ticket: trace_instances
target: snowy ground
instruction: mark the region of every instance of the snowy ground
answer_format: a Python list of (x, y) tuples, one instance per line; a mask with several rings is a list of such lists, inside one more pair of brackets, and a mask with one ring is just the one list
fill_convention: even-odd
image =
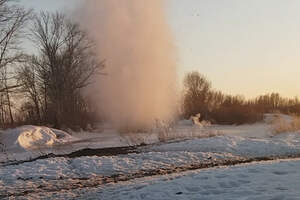
[(48, 192), (28, 195), (27, 197), (33, 199), (37, 198), (42, 199), (46, 199), (50, 197), (56, 199), (94, 199), (135, 200), (164, 200), (168, 199), (187, 200), (230, 200), (234, 199), (245, 200), (296, 200), (300, 199), (299, 181), (300, 177), (300, 160), (288, 160), (282, 161), (257, 163), (228, 167), (215, 168), (182, 173), (176, 174), (136, 179), (132, 181), (118, 183), (114, 183), (104, 186), (89, 188), (77, 189), (69, 191), (59, 192)]
[[(267, 162), (265, 160), (296, 158), (300, 157), (300, 134), (296, 132), (273, 135), (271, 126), (267, 115), (266, 122), (252, 125), (234, 126), (221, 126), (217, 125), (205, 127), (192, 125), (187, 121), (183, 121), (168, 130), (164, 129), (163, 136), (168, 142), (159, 142), (161, 136), (155, 130), (152, 134), (121, 135), (112, 129), (107, 129), (100, 133), (77, 133), (69, 134), (65, 132), (44, 127), (27, 126), (6, 131), (0, 134), (4, 152), (0, 154), (0, 198), (16, 197), (22, 199), (35, 199), (55, 197), (59, 199), (71, 199), (75, 197), (83, 199), (135, 199), (282, 199), (295, 199), (299, 195), (297, 181), (300, 174), (296, 169), (300, 167), (300, 163), (298, 159)], [(102, 148), (136, 145), (145, 143), (150, 145), (136, 147), (133, 153), (106, 156), (56, 157), (40, 159), (29, 162), (18, 162), (50, 153), (61, 154), (67, 154), (85, 148)], [(217, 166), (228, 166), (241, 163), (250, 163), (226, 168), (211, 168)], [(289, 122), (289, 116), (283, 116)], [(254, 164), (253, 161), (263, 161)]]
[(0, 163), (20, 161), (32, 159), (49, 154), (64, 155), (82, 149), (89, 148), (94, 149), (101, 148), (116, 147), (129, 146), (131, 145), (126, 137), (121, 137), (117, 131), (110, 129), (108, 129), (102, 132), (91, 132), (69, 133), (62, 131), (45, 127), (31, 126), (22, 126), (22, 127), (7, 130), (0, 134), (0, 150), (2, 151), (0, 154)]

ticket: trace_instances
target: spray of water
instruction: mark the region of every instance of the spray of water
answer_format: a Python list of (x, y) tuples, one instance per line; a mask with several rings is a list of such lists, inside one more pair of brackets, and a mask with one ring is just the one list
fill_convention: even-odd
[(90, 0), (85, 2), (81, 10), (83, 16), (81, 20), (83, 25), (88, 31), (96, 43), (98, 56), (105, 59), (107, 76), (99, 76), (94, 83), (89, 89), (89, 93), (98, 108), (99, 114), (104, 115), (114, 123), (119, 128), (133, 128), (135, 129), (151, 127), (156, 119), (167, 121), (174, 117), (177, 102), (176, 97), (176, 83), (177, 79), (176, 64), (176, 51), (173, 44), (173, 40), (170, 28), (167, 22), (165, 8), (164, 0)]

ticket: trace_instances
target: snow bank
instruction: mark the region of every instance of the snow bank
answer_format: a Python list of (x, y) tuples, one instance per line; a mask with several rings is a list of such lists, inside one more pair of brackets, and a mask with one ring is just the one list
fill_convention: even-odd
[(43, 147), (49, 147), (54, 145), (60, 143), (59, 137), (66, 137), (67, 135), (66, 133), (58, 135), (51, 129), (46, 127), (34, 127), (34, 126), (29, 128), (25, 128), (25, 130), (20, 131), (17, 141), (22, 148), (27, 149), (35, 149)]
[(1, 142), (6, 148), (6, 150), (14, 149), (25, 150), (30, 150), (50, 147), (54, 145), (62, 144), (71, 140), (72, 140), (72, 137), (67, 133), (59, 130), (47, 128), (48, 127), (30, 126), (23, 126), (13, 129), (9, 129), (5, 131), (1, 134)]
[(4, 166), (0, 167), (0, 191), (6, 191), (8, 186), (13, 188), (14, 191), (16, 187), (24, 188), (24, 180), (31, 181), (32, 185), (36, 182), (61, 179), (84, 178), (88, 179), (99, 176), (111, 176), (117, 174), (133, 174), (142, 171), (161, 169), (172, 169), (175, 167), (183, 167), (201, 163), (208, 161), (212, 162), (224, 160), (233, 160), (243, 158), (251, 158), (277, 156), (283, 157), (300, 154), (300, 134), (284, 134), (264, 139), (260, 138), (247, 138), (239, 136), (221, 136), (183, 141), (171, 143), (164, 143), (157, 145), (152, 145), (138, 148), (136, 153), (114, 156), (104, 156), (100, 157), (94, 156), (89, 156), (74, 158), (67, 158), (63, 157), (55, 158), (50, 158), (16, 165)]
[[(213, 162), (223, 160), (234, 160), (244, 158), (297, 156), (300, 155), (300, 134), (294, 133), (289, 133), (276, 135), (272, 135), (270, 129), (271, 125), (266, 123), (258, 123), (260, 124), (237, 126), (225, 126), (215, 125), (207, 127), (200, 127), (192, 124), (190, 125), (177, 124), (173, 127), (167, 130), (172, 136), (181, 137), (183, 138), (189, 135), (194, 136), (193, 140), (182, 140), (139, 147), (135, 153), (113, 156), (104, 156), (100, 157), (94, 156), (88, 156), (73, 158), (60, 157), (37, 160), (33, 162), (22, 163), (18, 165), (0, 166), (0, 196), (10, 191), (12, 194), (29, 189), (35, 191), (45, 184), (51, 188), (57, 188), (58, 183), (62, 186), (69, 184), (72, 179), (77, 180), (97, 180), (97, 177), (106, 176), (113, 176), (117, 174), (126, 175), (130, 176), (136, 173), (160, 169), (174, 169), (177, 167), (182, 168), (205, 162)], [(62, 131), (51, 129), (45, 127), (27, 126), (15, 129), (8, 130), (0, 134), (1, 140), (5, 142), (7, 149), (19, 149), (22, 153), (17, 153), (11, 157), (15, 159), (26, 159), (24, 152), (31, 152), (31, 158), (37, 155), (42, 155), (46, 153), (46, 149), (56, 154), (68, 152), (73, 152), (78, 149), (87, 148), (114, 147), (123, 146), (135, 140), (137, 143), (145, 141), (151, 143), (158, 139), (155, 134), (152, 135), (144, 134), (128, 136), (122, 136), (112, 129), (103, 131), (101, 134), (85, 133), (70, 135)], [(223, 133), (209, 138), (202, 138), (197, 136), (208, 133)]]
[(137, 144), (133, 142), (143, 142), (147, 144), (152, 141), (152, 143), (155, 142), (151, 135), (146, 135), (142, 136), (142, 140), (134, 141), (129, 137), (121, 136), (116, 130), (110, 129), (104, 130), (100, 132), (73, 132), (70, 134), (60, 130), (44, 127), (27, 125), (13, 129), (10, 129), (0, 132), (0, 163), (12, 163), (34, 159), (38, 157), (50, 154), (61, 155), (65, 155), (80, 150), (89, 148), (90, 149), (98, 149), (118, 147), (125, 147)]
[(192, 199), (215, 200), (232, 200), (237, 199), (252, 200), (256, 199), (281, 200), (294, 200), (299, 199), (300, 195), (299, 186), (300, 170), (299, 172), (300, 160), (293, 160), (285, 162), (268, 162), (259, 164), (257, 163), (249, 165), (242, 165), (226, 168), (216, 168), (204, 170), (199, 170), (190, 172), (147, 178), (143, 178), (129, 182), (110, 185), (103, 187), (80, 189), (68, 192), (41, 194), (37, 195), (33, 194), (31, 198), (39, 198), (43, 195), (43, 198), (52, 197), (57, 194), (56, 198), (73, 199), (73, 196), (83, 199), (93, 198), (106, 199), (120, 199), (124, 200), (135, 199), (141, 199), (146, 200), (151, 199), (164, 200), (173, 199), (188, 200)]
[[(24, 126), (14, 129), (7, 130), (0, 133), (0, 162), (9, 162), (22, 161), (35, 158), (52, 153), (57, 155), (68, 154), (85, 148), (95, 149), (132, 146), (143, 144), (151, 144), (163, 142), (180, 141), (203, 138), (203, 140), (190, 141), (188, 145), (197, 146), (197, 151), (212, 152), (216, 149), (221, 152), (229, 148), (246, 150), (250, 153), (263, 148), (272, 149), (273, 154), (277, 151), (281, 152), (279, 148), (283, 146), (286, 151), (294, 150), (295, 141), (300, 140), (297, 135), (274, 136), (272, 132), (272, 124), (268, 123), (275, 119), (277, 115), (271, 114), (265, 114), (265, 122), (249, 125), (234, 126), (224, 125), (210, 125), (205, 122), (199, 122), (199, 116), (195, 116), (194, 119), (179, 121), (171, 127), (167, 124), (161, 123), (149, 133), (120, 134), (119, 132), (106, 124), (102, 125), (101, 131), (95, 132), (84, 132), (68, 134), (68, 133), (58, 130), (45, 127), (33, 126)], [(288, 120), (290, 116), (279, 115)], [(231, 146), (230, 143), (237, 144), (237, 146)], [(226, 151), (225, 152), (233, 153), (236, 151)], [(246, 143), (251, 142), (250, 146)], [(172, 149), (177, 147), (170, 146)], [(221, 144), (222, 148), (219, 148)], [(182, 149), (184, 152), (186, 149)]]

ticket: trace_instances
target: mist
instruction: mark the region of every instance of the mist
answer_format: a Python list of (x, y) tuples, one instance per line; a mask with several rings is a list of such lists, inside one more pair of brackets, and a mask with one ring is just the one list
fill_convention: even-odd
[(92, 84), (88, 89), (88, 93), (97, 108), (98, 114), (107, 118), (118, 128), (133, 128), (135, 129), (151, 127), (156, 120), (165, 121), (169, 121), (174, 118), (176, 111), (177, 103), (176, 84), (177, 80), (176, 61), (176, 49), (173, 43), (173, 37), (167, 19), (164, 0), (153, 0), (149, 1), (133, 0), (90, 0), (85, 2), (81, 9), (82, 15), (81, 22), (96, 43), (97, 53), (100, 59), (105, 59), (105, 76), (100, 75), (96, 77)]

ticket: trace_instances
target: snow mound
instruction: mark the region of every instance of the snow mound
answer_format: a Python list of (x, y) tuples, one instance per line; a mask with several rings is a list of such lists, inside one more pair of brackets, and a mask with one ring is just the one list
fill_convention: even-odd
[(62, 144), (66, 142), (71, 140), (73, 138), (67, 133), (59, 130), (48, 128), (49, 127), (31, 126), (24, 126), (13, 129), (10, 129), (3, 132), (1, 136), (1, 142), (8, 148), (13, 148), (13, 147), (27, 150), (41, 148), (45, 148), (50, 147), (57, 144)]
[(26, 149), (34, 149), (43, 146), (51, 146), (59, 141), (57, 141), (57, 136), (50, 128), (42, 127), (32, 127), (34, 128), (26, 129), (21, 132), (17, 140), (21, 147), (25, 148)]

